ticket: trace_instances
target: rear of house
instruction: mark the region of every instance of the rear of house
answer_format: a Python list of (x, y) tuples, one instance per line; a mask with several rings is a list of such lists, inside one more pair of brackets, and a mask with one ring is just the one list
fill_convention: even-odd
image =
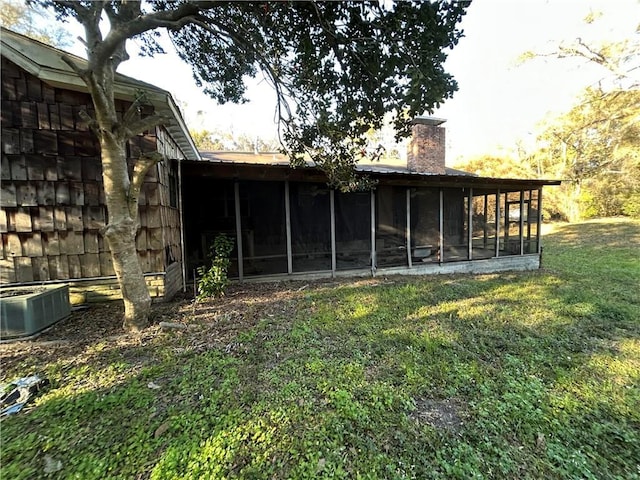
[[(159, 151), (164, 159), (148, 172), (140, 197), (140, 228), (135, 242), (151, 294), (155, 299), (169, 299), (193, 277), (196, 268), (207, 264), (209, 249), (216, 235), (224, 234), (235, 240), (230, 276), (240, 280), (284, 278), (498, 271), (539, 267), (542, 187), (555, 181), (484, 178), (446, 168), (443, 120), (426, 117), (416, 119), (406, 161), (358, 166), (358, 175), (367, 175), (375, 186), (371, 190), (345, 193), (328, 188), (326, 176), (312, 164), (293, 170), (284, 155), (228, 152), (198, 153), (170, 94), (156, 87), (118, 74), (115, 85), (119, 111), (125, 112), (135, 96), (144, 95), (147, 113), (157, 112), (169, 119), (165, 124), (132, 139), (127, 148), (131, 159), (143, 152)], [(99, 144), (79, 115), (82, 110), (92, 113), (92, 103), (80, 78), (61, 59), (62, 51), (2, 29), (2, 171), (0, 199), (0, 285), (12, 287), (54, 283), (68, 283), (75, 303), (121, 297), (107, 246), (100, 232), (109, 219), (104, 199)]]

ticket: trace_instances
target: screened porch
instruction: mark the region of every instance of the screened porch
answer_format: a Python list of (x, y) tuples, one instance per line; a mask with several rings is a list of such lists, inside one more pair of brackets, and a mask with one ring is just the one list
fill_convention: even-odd
[[(329, 188), (318, 176), (284, 174), (289, 178), (281, 179), (267, 168), (262, 174), (243, 175), (220, 172), (216, 175), (186, 174), (183, 186), (183, 210), (187, 267), (187, 276), (193, 278), (195, 268), (208, 263), (207, 254), (215, 237), (222, 233), (235, 240), (230, 277), (242, 280), (257, 277), (320, 274), (324, 276), (391, 271), (409, 271), (429, 265), (440, 265), (515, 256), (539, 255), (542, 185), (495, 186), (481, 185), (447, 185), (447, 178), (439, 178), (436, 185), (419, 185), (426, 181), (386, 182), (384, 176), (373, 191), (344, 193)], [(234, 178), (215, 178), (221, 175)]]

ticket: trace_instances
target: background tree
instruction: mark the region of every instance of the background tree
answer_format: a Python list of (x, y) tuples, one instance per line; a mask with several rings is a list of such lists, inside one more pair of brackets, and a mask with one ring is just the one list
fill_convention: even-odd
[[(581, 217), (629, 214), (640, 210), (640, 204), (636, 207), (640, 194), (640, 58), (640, 30), (636, 30), (635, 34), (622, 41), (591, 44), (579, 38), (571, 42), (561, 43), (552, 53), (527, 53), (522, 56), (525, 60), (540, 57), (554, 57), (565, 61), (574, 60), (583, 61), (600, 66), (603, 74), (599, 81), (584, 91), (577, 105), (545, 126), (538, 140), (542, 148), (528, 159), (530, 165), (541, 177), (554, 177), (564, 179), (563, 185), (554, 193), (562, 195), (560, 210), (565, 217), (573, 221)], [(597, 22), (598, 14), (591, 14), (584, 20), (588, 23)]]
[(379, 128), (385, 111), (405, 112), (407, 116), (396, 114), (395, 123), (400, 136), (409, 134), (408, 117), (430, 112), (457, 89), (456, 82), (443, 69), (444, 49), (453, 47), (463, 33), (457, 28), (468, 2), (422, 1), (264, 2), (174, 1), (139, 2), (122, 0), (100, 1), (76, 1), (30, 0), (54, 10), (58, 20), (77, 20), (84, 28), (88, 64), (82, 67), (66, 57), (67, 62), (85, 82), (94, 104), (96, 118), (86, 118), (101, 147), (103, 178), (109, 220), (105, 233), (125, 304), (124, 327), (131, 331), (146, 326), (150, 305), (150, 299), (135, 249), (135, 236), (138, 225), (137, 196), (145, 174), (158, 158), (152, 155), (137, 157), (132, 175), (127, 170), (126, 143), (129, 138), (161, 123), (162, 119), (155, 115), (141, 118), (136, 101), (121, 119), (116, 116), (113, 85), (114, 75), (120, 64), (128, 59), (127, 42), (134, 38), (140, 43), (144, 54), (152, 55), (163, 51), (158, 39), (158, 29), (166, 29), (180, 57), (192, 67), (196, 84), (219, 102), (245, 102), (245, 78), (261, 72), (274, 88), (277, 96), (276, 117), (280, 120), (282, 141), (295, 162), (309, 155), (328, 172), (347, 171), (352, 167), (366, 142), (363, 135), (371, 128)]
[(632, 201), (640, 183), (640, 90), (606, 92), (589, 88), (585, 93), (581, 103), (549, 125), (540, 137), (540, 141), (544, 146), (537, 155), (542, 158), (543, 174), (564, 179), (566, 184), (559, 190), (565, 195), (564, 213), (571, 220), (592, 216), (618, 215), (623, 213), (623, 206)]
[(0, 22), (4, 27), (45, 43), (62, 48), (69, 45), (71, 36), (66, 30), (58, 26), (51, 26), (46, 24), (46, 12), (34, 5), (30, 5), (20, 0), (0, 0)]

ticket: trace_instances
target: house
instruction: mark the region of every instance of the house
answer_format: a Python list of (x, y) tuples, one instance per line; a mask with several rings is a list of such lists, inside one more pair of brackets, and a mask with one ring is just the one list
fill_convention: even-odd
[[(99, 144), (78, 113), (82, 110), (92, 112), (92, 102), (82, 81), (60, 57), (65, 52), (2, 28), (1, 35), (2, 130), (1, 134), (0, 233), (2, 240), (0, 263), (0, 284), (10, 286), (63, 282), (68, 283), (75, 301), (82, 302), (121, 296), (107, 246), (100, 233), (107, 217), (103, 188)], [(159, 151), (164, 158), (147, 175), (139, 200), (141, 227), (135, 240), (151, 294), (154, 298), (169, 298), (183, 287), (182, 233), (179, 204), (179, 161), (200, 158), (177, 107), (169, 92), (123, 75), (117, 75), (115, 85), (118, 110), (125, 111), (136, 95), (145, 94), (147, 103), (144, 107), (148, 112), (155, 111), (170, 119), (166, 124), (131, 140), (128, 146), (129, 151)], [(86, 63), (83, 59), (74, 57), (75, 62)]]
[(183, 190), (186, 260), (189, 273), (206, 262), (206, 253), (216, 235), (225, 234), (237, 240), (230, 275), (238, 279), (345, 276), (391, 274), (476, 273), (539, 268), (541, 248), (540, 234), (543, 185), (558, 185), (558, 181), (485, 178), (445, 167), (445, 137), (444, 120), (430, 117), (419, 117), (414, 120), (405, 163), (359, 165), (358, 172), (376, 182), (371, 191), (345, 193), (328, 188), (326, 176), (313, 166), (291, 169), (282, 155), (229, 152), (201, 152), (201, 160), (180, 162), (183, 184), (191, 187)]
[[(124, 111), (138, 92), (145, 92), (149, 108), (171, 119), (166, 124), (131, 141), (129, 147), (161, 152), (164, 159), (148, 175), (139, 201), (141, 226), (137, 238), (138, 253), (153, 297), (169, 298), (195, 276), (195, 268), (207, 264), (207, 253), (216, 235), (225, 234), (236, 240), (230, 276), (239, 280), (395, 274), (472, 273), (538, 268), (541, 249), (540, 229), (543, 185), (558, 185), (557, 181), (484, 178), (446, 168), (444, 120), (429, 117), (415, 118), (406, 163), (360, 165), (357, 172), (375, 181), (373, 190), (345, 193), (328, 188), (326, 176), (313, 165), (292, 169), (281, 154), (197, 151), (169, 92), (119, 74), (115, 87), (120, 108)], [(97, 142), (78, 115), (81, 109), (91, 110), (91, 101), (81, 81), (60, 58), (60, 50), (2, 29), (2, 167), (0, 231), (2, 242), (0, 283), (5, 286), (66, 282), (81, 302), (120, 296), (109, 255), (100, 231), (107, 219)]]

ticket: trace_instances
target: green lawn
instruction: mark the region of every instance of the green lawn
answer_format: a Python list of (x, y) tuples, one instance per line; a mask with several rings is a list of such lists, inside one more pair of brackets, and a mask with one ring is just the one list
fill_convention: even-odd
[(6, 380), (38, 371), (52, 382), (28, 409), (1, 422), (1, 478), (156, 479), (287, 479), (515, 478), (640, 479), (640, 221), (606, 220), (547, 228), (542, 271), (475, 276), (393, 277), (319, 284), (282, 284), (248, 296), (243, 291), (254, 287), (235, 286), (226, 298), (201, 304), (177, 303), (163, 314), (191, 325), (188, 330), (165, 333), (155, 326), (134, 342), (119, 338), (87, 343), (79, 351), (43, 345), (20, 357), (14, 353), (1, 375)]

